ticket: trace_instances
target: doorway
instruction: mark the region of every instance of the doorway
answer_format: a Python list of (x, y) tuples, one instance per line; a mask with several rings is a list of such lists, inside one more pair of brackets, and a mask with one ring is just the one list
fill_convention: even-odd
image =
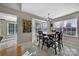
[(0, 12), (0, 37), (2, 37), (2, 38), (0, 42), (0, 47), (3, 48), (8, 48), (13, 46), (16, 45), (17, 41), (17, 16), (15, 15), (10, 14), (6, 13)]
[(32, 43), (37, 45), (38, 44), (37, 39), (38, 30), (39, 31), (44, 31), (42, 32), (47, 33), (47, 21), (42, 20), (38, 19), (34, 19), (33, 17), (32, 22)]

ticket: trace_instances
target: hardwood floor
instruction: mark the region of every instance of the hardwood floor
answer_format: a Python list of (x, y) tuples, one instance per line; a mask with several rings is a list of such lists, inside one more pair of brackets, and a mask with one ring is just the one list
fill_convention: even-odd
[[(47, 47), (45, 45), (43, 49), (41, 49), (41, 47), (38, 46), (38, 42), (36, 42), (35, 44), (32, 44), (32, 42), (30, 41), (26, 43), (26, 42), (24, 42), (21, 47), (22, 49), (21, 50), (22, 50), (22, 56), (26, 51), (29, 51), (29, 53), (32, 53), (32, 56), (79, 56), (79, 43), (78, 42), (79, 42), (79, 40), (78, 39), (75, 39), (73, 38), (72, 40), (71, 38), (67, 38), (67, 37), (63, 38), (64, 40), (63, 40), (63, 44), (65, 45), (63, 46), (62, 50), (60, 52), (57, 51), (57, 55), (54, 54), (54, 49), (53, 48), (47, 49)], [(6, 53), (3, 52), (3, 55), (2, 54), (0, 54), (1, 56), (5, 55), (5, 56), (16, 56), (16, 46), (13, 47), (10, 47), (7, 49), (7, 52), (6, 52), (6, 49), (3, 50), (6, 52)], [(20, 51), (19, 51), (20, 52)], [(0, 52), (1, 53), (1, 52)], [(7, 53), (7, 54), (6, 53)], [(27, 56), (27, 55), (26, 55)]]
[(33, 55), (36, 56), (79, 56), (79, 49), (77, 48), (75, 48), (71, 46), (69, 46), (69, 44), (64, 43), (64, 46), (60, 52), (58, 51), (57, 50), (57, 55), (54, 55), (54, 50), (55, 49), (51, 48), (48, 50), (45, 46), (44, 49), (41, 50), (41, 48), (37, 46), (35, 46), (31, 49), (36, 51), (32, 51), (34, 54), (35, 52), (37, 53)]
[[(22, 46), (20, 47), (15, 44), (13, 45), (15, 46), (10, 45), (7, 49), (7, 47), (3, 48), (0, 48), (0, 56), (19, 56), (23, 54), (30, 49), (31, 49), (32, 45), (32, 44), (31, 40), (30, 42), (26, 42), (22, 43)], [(12, 44), (12, 41), (11, 42)], [(13, 42), (14, 42), (14, 41), (13, 40)]]
[[(77, 37), (72, 38), (74, 37), (63, 37), (63, 45), (64, 45), (61, 51), (56, 54), (58, 55), (54, 55), (54, 49), (52, 48), (51, 47), (48, 51), (46, 47), (43, 47), (45, 48), (41, 50), (41, 47), (38, 46), (37, 43), (33, 46), (35, 47), (32, 47), (32, 50), (34, 50), (30, 52), (33, 52), (35, 56), (79, 56), (79, 38)], [(35, 53), (36, 53), (36, 54), (35, 55)]]

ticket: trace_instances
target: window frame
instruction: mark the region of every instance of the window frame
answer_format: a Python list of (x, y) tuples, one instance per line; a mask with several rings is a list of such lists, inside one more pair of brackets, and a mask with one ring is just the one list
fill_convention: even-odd
[[(7, 22), (7, 35), (13, 35), (18, 33), (14, 31), (14, 34), (10, 34), (9, 31), (9, 24), (15, 24), (16, 26), (18, 25), (14, 22)], [(16, 29), (17, 29), (17, 28), (16, 27)]]
[[(77, 26), (78, 22), (77, 23), (78, 19), (79, 18), (72, 18), (70, 19), (69, 19), (58, 21), (57, 21), (53, 23), (59, 22), (63, 22), (64, 25), (65, 20), (66, 21), (69, 20), (73, 20), (73, 19), (76, 20), (76, 34), (74, 35), (70, 35), (63, 33), (64, 36), (69, 36), (74, 37), (78, 37), (78, 32), (77, 34), (78, 30), (78, 24)], [(55, 27), (54, 24), (52, 25)], [(65, 26), (63, 26), (63, 27), (64, 27)], [(54, 28), (54, 29), (55, 29), (56, 28)], [(63, 28), (62, 29), (63, 31)]]

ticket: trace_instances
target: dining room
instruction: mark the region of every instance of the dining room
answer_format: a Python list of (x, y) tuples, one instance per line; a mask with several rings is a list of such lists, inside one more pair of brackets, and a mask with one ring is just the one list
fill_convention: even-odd
[[(14, 50), (15, 54), (13, 55), (26, 56), (79, 56), (79, 4), (73, 3), (69, 4), (71, 3), (54, 3), (56, 4), (52, 3), (33, 3), (35, 4), (31, 3), (12, 3), (14, 4), (2, 3), (4, 4), (0, 4), (0, 12), (11, 14), (13, 15), (17, 15), (17, 37), (16, 46), (10, 49), (15, 49)], [(13, 40), (12, 43), (14, 43)], [(10, 51), (12, 52), (13, 52), (12, 50)], [(8, 54), (11, 55), (11, 54), (12, 53)], [(0, 39), (2, 39), (1, 37)], [(7, 50), (9, 51), (11, 50)]]

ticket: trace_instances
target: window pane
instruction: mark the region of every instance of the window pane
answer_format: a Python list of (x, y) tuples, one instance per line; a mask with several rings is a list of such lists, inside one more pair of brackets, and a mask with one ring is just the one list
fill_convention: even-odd
[(64, 31), (63, 29), (64, 34), (71, 35), (76, 35), (76, 31), (77, 23), (77, 19), (73, 19), (65, 21), (64, 22), (64, 29), (63, 27)]
[(9, 34), (15, 34), (16, 32), (16, 24), (11, 24), (10, 22), (9, 27)]
[(71, 36), (76, 35), (77, 22), (77, 19), (75, 18), (73, 19), (72, 19), (64, 21), (55, 22), (54, 25), (54, 29), (57, 31), (63, 31), (64, 34), (69, 35), (73, 35)]

